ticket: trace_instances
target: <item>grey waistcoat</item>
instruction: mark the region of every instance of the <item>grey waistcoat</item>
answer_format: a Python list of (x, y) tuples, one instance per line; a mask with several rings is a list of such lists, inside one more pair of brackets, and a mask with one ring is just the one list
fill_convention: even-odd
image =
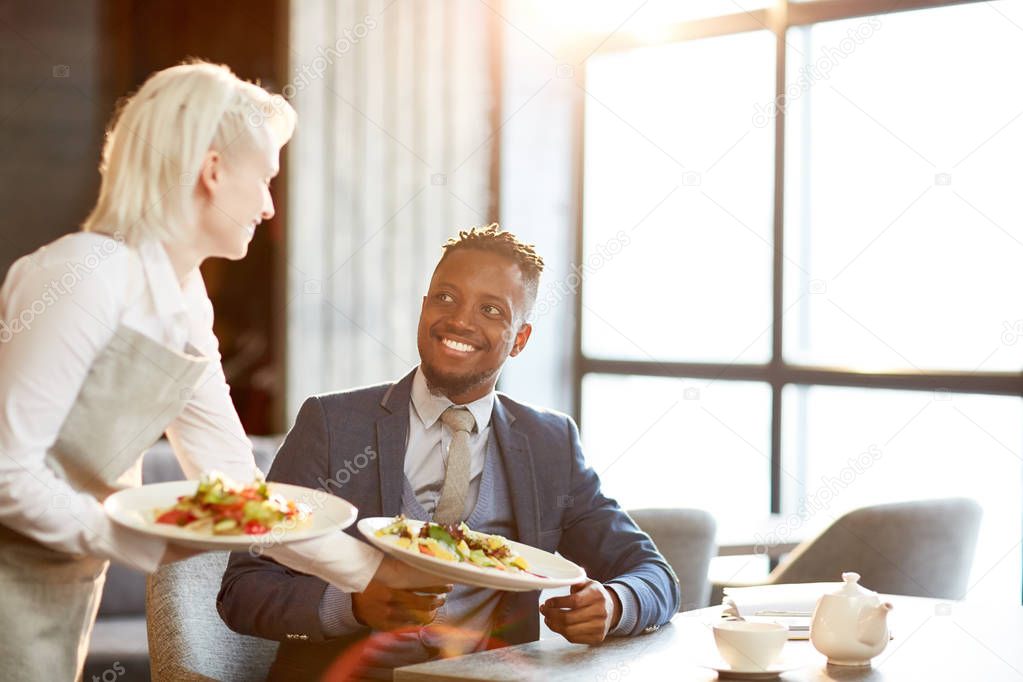
[[(456, 584), (433, 623), (421, 629), (418, 633), (373, 633), (374, 646), (366, 648), (368, 670), (363, 671), (371, 678), (390, 679), (390, 672), (393, 668), (438, 658), (461, 655), (486, 649), (501, 595), (498, 591)], [(510, 493), (496, 440), (491, 433), (487, 446), (487, 451), (476, 504), (466, 522), (472, 529), (499, 535), (516, 540)], [(416, 499), (407, 477), (403, 477), (403, 486), (401, 510), (408, 517), (419, 521), (431, 518)]]

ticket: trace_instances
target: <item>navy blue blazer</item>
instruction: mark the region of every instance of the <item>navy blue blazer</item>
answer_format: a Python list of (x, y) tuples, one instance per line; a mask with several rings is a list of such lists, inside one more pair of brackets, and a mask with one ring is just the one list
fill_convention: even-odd
[[(614, 501), (601, 494), (599, 477), (585, 462), (576, 425), (568, 416), (525, 406), (498, 392), (492, 417), (492, 432), (501, 451), (511, 496), (518, 541), (564, 556), (583, 567), (590, 578), (606, 583), (613, 580), (628, 585), (638, 597), (638, 621), (631, 635), (665, 623), (678, 611), (681, 598), (677, 577), (650, 539)], [(359, 509), (359, 518), (397, 515), (400, 511), (412, 381), (413, 372), (398, 382), (307, 398), (267, 477), (271, 480), (323, 489), (344, 497)], [(317, 676), (342, 652), (369, 632), (327, 640), (321, 630), (318, 608), (327, 583), (319, 578), (299, 573), (266, 558), (236, 552), (230, 559), (216, 604), (224, 623), (239, 633), (282, 641), (271, 676)], [(539, 635), (538, 592), (505, 592), (490, 639), (506, 645), (535, 641)], [(354, 525), (346, 532), (361, 538)]]

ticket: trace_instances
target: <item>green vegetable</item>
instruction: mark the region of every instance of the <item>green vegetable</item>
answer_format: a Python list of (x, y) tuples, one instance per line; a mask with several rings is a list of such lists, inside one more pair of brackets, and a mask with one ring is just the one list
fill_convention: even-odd
[(380, 529), (375, 533), (378, 537), (384, 535), (399, 534), (406, 525), (406, 521), (404, 516), (399, 516), (397, 519), (388, 525)]
[(456, 548), (457, 543), (448, 531), (442, 527), (431, 523), (428, 527), (428, 535), (440, 545), (456, 559), (459, 554)]
[(268, 508), (261, 502), (257, 500), (250, 500), (245, 503), (243, 507), (243, 518), (247, 521), (256, 520), (268, 527), (274, 523), (277, 519), (278, 514), (275, 510)]
[(477, 549), (470, 552), (469, 560), (475, 564), (484, 567), (490, 567), (497, 566), (497, 563), (485, 555), (484, 551)]
[(225, 519), (216, 523), (213, 527), (213, 533), (221, 533), (225, 532), (230, 531), (237, 527), (237, 523), (232, 519)]
[(428, 531), (429, 536), (443, 543), (455, 546), (457, 543), (451, 534), (444, 528), (438, 525), (430, 524)]

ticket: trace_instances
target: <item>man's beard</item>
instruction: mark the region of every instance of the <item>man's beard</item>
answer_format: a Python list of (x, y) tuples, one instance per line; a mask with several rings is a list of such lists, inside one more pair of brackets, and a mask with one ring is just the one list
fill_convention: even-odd
[(497, 373), (498, 368), (474, 373), (457, 375), (438, 373), (427, 362), (421, 362), (421, 368), (429, 389), (433, 393), (439, 393), (447, 397), (463, 395), (470, 390), (484, 384)]

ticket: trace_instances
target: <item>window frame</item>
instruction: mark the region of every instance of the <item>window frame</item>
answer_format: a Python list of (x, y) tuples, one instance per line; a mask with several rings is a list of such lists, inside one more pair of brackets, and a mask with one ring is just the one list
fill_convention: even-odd
[[(785, 182), (785, 113), (782, 105), (774, 119), (774, 179), (772, 230), (773, 235), (771, 356), (767, 363), (753, 364), (673, 362), (605, 359), (586, 356), (582, 350), (583, 289), (586, 285), (585, 277), (575, 298), (572, 411), (575, 419), (581, 424), (582, 383), (586, 374), (634, 375), (673, 378), (689, 378), (767, 383), (771, 388), (770, 489), (770, 514), (782, 512), (782, 395), (784, 387), (791, 384), (999, 395), (1023, 397), (1023, 372), (929, 371), (885, 371), (863, 372), (836, 366), (822, 366), (785, 362), (783, 355), (784, 216)], [(786, 35), (790, 28), (846, 19), (968, 4), (983, 0), (819, 0), (799, 3), (779, 0), (776, 5), (762, 9), (675, 24), (662, 33), (658, 41), (642, 41), (625, 33), (617, 33), (606, 40), (594, 54), (604, 54), (635, 48), (764, 30), (773, 32), (776, 44), (775, 94), (777, 102), (784, 102), (786, 83)], [(575, 103), (575, 130), (574, 151), (576, 194), (575, 262), (583, 263), (584, 228), (583, 201), (585, 170), (586, 63), (578, 71), (580, 82)]]

